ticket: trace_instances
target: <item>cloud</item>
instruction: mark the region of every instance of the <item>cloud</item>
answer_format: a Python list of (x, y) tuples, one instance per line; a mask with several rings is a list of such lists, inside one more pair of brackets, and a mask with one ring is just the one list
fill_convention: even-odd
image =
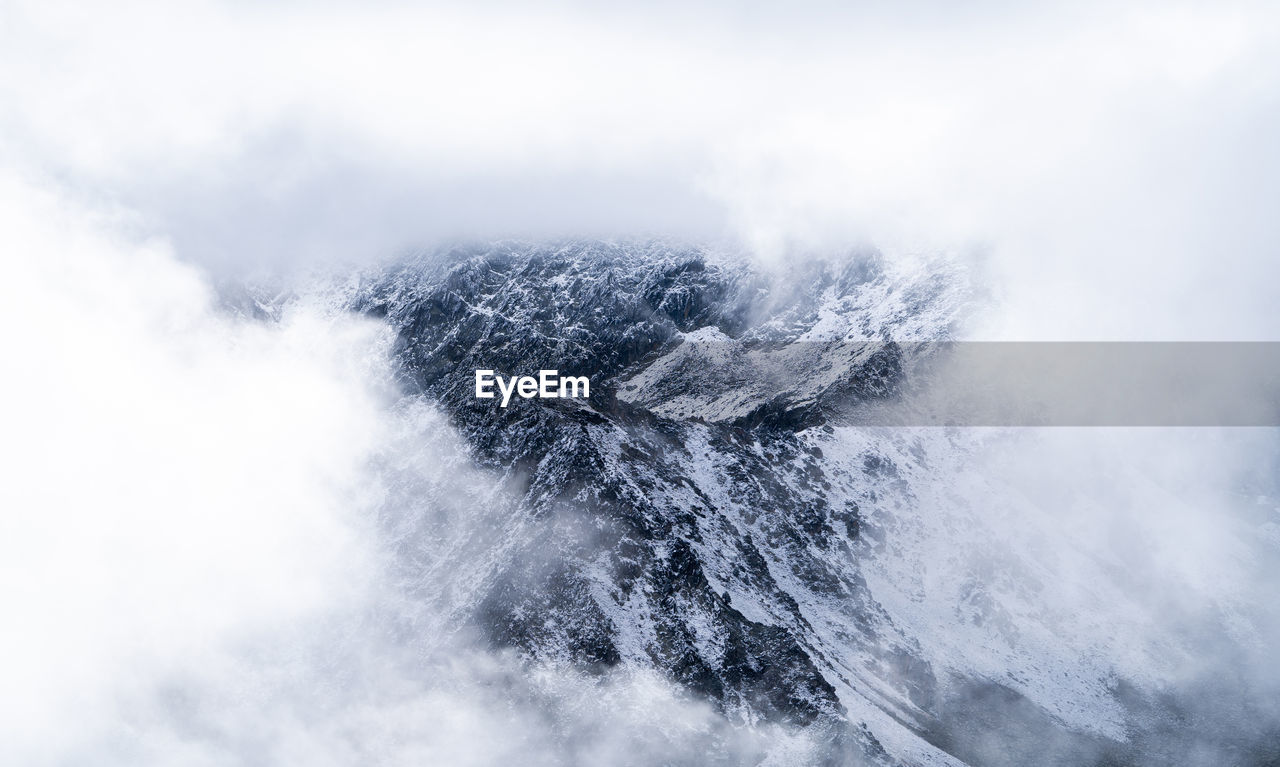
[[(817, 747), (806, 735), (772, 727), (740, 728), (649, 670), (627, 669), (596, 675), (479, 649), (454, 623), (449, 595), (462, 593), (481, 558), (444, 573), (432, 568), (443, 551), (509, 524), (501, 481), (470, 463), (466, 446), (430, 403), (399, 399), (392, 380), (386, 328), (333, 311), (313, 296), (291, 304), (279, 323), (258, 323), (222, 311), (204, 273), (175, 259), (167, 243), (136, 241), (119, 221), (70, 204), (55, 191), (10, 177), (0, 183), (5, 251), (18, 254), (3, 286), (6, 395), (0, 402), (9, 479), (0, 488), (0, 607), (15, 630), (0, 637), (0, 668), (8, 692), (0, 720), (0, 759), (21, 764), (423, 764), (667, 764), (715, 753), (735, 764), (780, 753), (803, 760)], [(407, 545), (413, 563), (396, 553)]]
[(110, 224), (62, 203), (47, 190), (6, 179), (0, 184), (0, 206), (7, 222), (3, 248), (15, 257), (6, 272), (0, 338), (5, 349), (4, 462), (12, 471), (0, 494), (5, 509), (0, 600), (18, 631), (7, 632), (0, 644), (0, 658), (11, 694), (5, 713), (5, 748), (20, 762), (51, 742), (50, 727), (76, 718), (90, 727), (124, 672), (138, 664), (162, 667), (261, 626), (294, 620), (358, 597), (371, 555), (350, 498), (362, 490), (363, 462), (379, 438), (378, 397), (367, 370), (379, 368), (380, 333), (372, 326), (300, 309), (276, 329), (231, 319), (215, 312), (211, 290), (195, 268), (177, 263), (163, 243), (135, 243), (116, 236)]
[[(591, 681), (563, 669), (523, 669), (481, 652), (415, 672), (420, 648), (387, 645), (381, 631), (407, 609), (387, 579), (381, 532), (368, 514), (387, 490), (372, 473), (400, 429), (448, 439), (440, 419), (409, 423), (393, 407), (384, 330), (303, 302), (270, 328), (220, 314), (208, 275), (366, 259), (448, 237), (663, 234), (736, 240), (760, 259), (869, 241), (890, 251), (970, 250), (995, 303), (968, 330), (991, 338), (1272, 338), (1278, 193), (1276, 9), (1263, 3), (922, 6), (889, 12), (815, 3), (786, 8), (669, 4), (644, 12), (560, 4), (539, 13), (515, 4), (375, 5), (127, 2), (101, 6), (57, 1), (0, 4), (0, 219), (4, 464), (14, 469), (0, 491), (0, 608), (19, 631), (0, 636), (0, 670), (7, 681), (0, 750), (6, 761), (356, 762), (432, 758), (547, 756), (567, 746), (536, 714), (541, 704), (563, 713), (562, 733), (591, 732), (576, 754), (680, 754), (712, 742), (730, 754), (808, 747), (789, 733), (732, 733), (710, 712), (646, 676)], [(1160, 547), (1150, 560), (1124, 546), (1132, 531), (1074, 530), (1092, 551), (1136, 565), (1123, 585), (1167, 599), (1164, 576), (1195, 594), (1235, 593), (1246, 608), (1273, 579), (1265, 558), (1252, 573), (1214, 565), (1236, 542), (1214, 519), (1218, 491), (1237, 480), (1214, 474), (1185, 488), (1199, 504), (1163, 518), (1158, 495), (1118, 499), (1123, 479), (1100, 479), (1093, 502)], [(1180, 477), (1257, 465), (1256, 453), (1181, 448), (1156, 455)], [(1066, 477), (1098, 469), (1094, 445), (1060, 447)], [(481, 682), (512, 685), (539, 705), (512, 711)], [(655, 717), (631, 741), (616, 734), (638, 708)], [(1019, 481), (1044, 473), (1040, 456), (1031, 466), (1000, 464)], [(1050, 483), (1025, 491), (1061, 511)], [(443, 496), (474, 491), (441, 477)], [(1015, 531), (1043, 545), (1044, 528)]]
[(9, 3), (3, 50), (4, 136), (11, 157), (69, 179), (77, 194), (134, 208), (144, 230), (170, 236), (185, 258), (238, 270), (326, 258), (362, 259), (448, 237), (656, 234), (735, 239), (764, 256), (869, 241), (888, 250), (980, 251), (1004, 309), (974, 330), (990, 337), (1260, 339), (1275, 240), (1267, 206), (1280, 181), (1280, 154), (1273, 150), (1276, 10), (1265, 4), (1231, 3), (920, 6), (892, 11), (810, 3), (779, 9), (722, 4), (634, 11), (561, 4), (536, 12), (512, 3), (321, 6), (133, 2), (97, 8), (71, 3)]

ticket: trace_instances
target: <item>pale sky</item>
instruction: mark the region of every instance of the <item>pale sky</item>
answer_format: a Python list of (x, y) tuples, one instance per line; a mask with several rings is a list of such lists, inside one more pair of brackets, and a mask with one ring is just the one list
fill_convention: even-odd
[(1270, 214), (1280, 186), (1280, 157), (1271, 138), (1280, 126), (1280, 11), (1265, 3), (984, 4), (961, 10), (939, 3), (848, 8), (838, 4), (665, 4), (640, 12), (578, 4), (307, 5), (192, 2), (87, 4), (7, 1), (0, 30), (0, 144), (6, 166), (92, 205), (126, 210), (141, 232), (170, 239), (183, 260), (240, 267), (327, 258), (362, 259), (451, 237), (664, 235), (736, 241), (759, 257), (868, 241), (888, 251), (981, 252), (993, 288), (1009, 312), (981, 331), (990, 337), (1268, 339), (1278, 236)]

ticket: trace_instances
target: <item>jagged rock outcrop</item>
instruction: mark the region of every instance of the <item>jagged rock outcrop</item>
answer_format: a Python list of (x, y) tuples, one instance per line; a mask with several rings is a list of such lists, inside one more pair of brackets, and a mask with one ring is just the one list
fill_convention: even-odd
[[(869, 594), (858, 570), (859, 513), (856, 502), (832, 500), (833, 478), (805, 431), (821, 428), (827, 401), (891, 395), (901, 368), (895, 339), (943, 333), (958, 304), (956, 286), (944, 282), (895, 284), (874, 254), (860, 255), (837, 268), (815, 261), (784, 281), (701, 250), (649, 245), (573, 243), (555, 246), (502, 245), (436, 254), (369, 278), (350, 298), (351, 309), (386, 320), (397, 332), (397, 360), (408, 387), (442, 404), (480, 462), (520, 479), (521, 538), (501, 546), (500, 561), (474, 589), (471, 620), (493, 645), (588, 666), (638, 662), (660, 669), (740, 722), (767, 720), (826, 732), (833, 763), (886, 758), (864, 721), (850, 716), (835, 685), (857, 688), (859, 677), (888, 669), (899, 682), (876, 693), (904, 712), (929, 705), (937, 680)], [(504, 408), (474, 397), (474, 371), (483, 367), (508, 376), (551, 368), (592, 379), (590, 400), (519, 400)], [(833, 625), (815, 628), (807, 602), (828, 604)]]
[[(589, 670), (623, 666), (654, 668), (737, 723), (771, 722), (810, 735), (829, 764), (1015, 764), (1034, 755), (1044, 764), (1134, 762), (1170, 718), (1170, 706), (1118, 676), (1103, 651), (1082, 657), (1076, 648), (1096, 645), (1093, 620), (1054, 612), (1040, 597), (1056, 573), (1031, 551), (1000, 550), (1002, 536), (971, 496), (954, 495), (948, 477), (962, 476), (966, 441), (943, 431), (863, 429), (846, 421), (849, 404), (893, 399), (918, 368), (919, 341), (945, 340), (967, 299), (964, 273), (945, 260), (911, 266), (887, 263), (873, 253), (795, 263), (776, 271), (699, 248), (648, 242), (471, 245), (404, 261), (337, 291), (345, 308), (386, 322), (395, 336), (394, 356), (407, 399), (441, 409), (466, 446), (469, 464), (491, 474), (493, 490), (480, 497), (442, 500), (419, 488), (388, 524), (406, 594), (441, 605), (443, 621), (404, 630), (476, 633), (492, 647)], [(545, 368), (591, 379), (590, 399), (513, 399), (508, 407), (475, 396), (475, 369), (530, 376)], [(476, 519), (452, 526), (431, 508), (443, 501)], [(1113, 567), (1080, 558), (1080, 567)]]

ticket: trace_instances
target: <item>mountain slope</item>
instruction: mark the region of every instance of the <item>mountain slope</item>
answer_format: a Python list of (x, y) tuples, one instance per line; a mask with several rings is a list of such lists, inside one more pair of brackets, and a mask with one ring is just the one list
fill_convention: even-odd
[[(1107, 634), (1105, 625), (1074, 625), (1038, 606), (1055, 573), (977, 511), (995, 491), (963, 495), (964, 460), (983, 449), (983, 436), (922, 430), (862, 429), (842, 421), (841, 404), (892, 397), (914, 362), (912, 341), (946, 339), (966, 300), (965, 274), (947, 261), (892, 265), (872, 253), (792, 265), (784, 277), (702, 249), (655, 243), (570, 242), (466, 247), (418, 258), (368, 276), (342, 294), (347, 308), (388, 322), (396, 334), (396, 362), (410, 396), (443, 408), (477, 463), (495, 477), (502, 493), (454, 503), (483, 505), (475, 525), (433, 528), (427, 516), (389, 521), (399, 537), (398, 566), (406, 583), (432, 585), (420, 595), (445, 607), (440, 633), (478, 632), (490, 646), (589, 669), (626, 665), (657, 669), (740, 724), (775, 722), (816, 737), (829, 764), (959, 764), (1126, 762), (1133, 723), (1165, 716), (1156, 704), (1115, 674), (1111, 645), (1082, 646), (1078, 637)], [(591, 377), (590, 399), (513, 399), (508, 408), (474, 396), (474, 370), (531, 375), (544, 368)], [(947, 566), (944, 583), (928, 575), (930, 566)]]

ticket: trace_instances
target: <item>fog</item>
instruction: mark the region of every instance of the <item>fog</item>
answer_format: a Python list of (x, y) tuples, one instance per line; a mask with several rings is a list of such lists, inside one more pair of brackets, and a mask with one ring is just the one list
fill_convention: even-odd
[(299, 7), (216, 2), (88, 4), (8, 2), (1, 32), (4, 154), (11, 167), (53, 175), (77, 199), (130, 210), (139, 232), (172, 240), (181, 259), (240, 271), (329, 258), (361, 260), (451, 237), (649, 234), (728, 238), (764, 258), (867, 241), (890, 252), (949, 249), (971, 256), (986, 270), (1003, 309), (972, 329), (983, 337), (1029, 340), (1263, 340), (1275, 335), (1268, 314), (1276, 242), (1269, 201), (1278, 193), (1276, 9), (1268, 3), (1124, 3), (920, 5), (894, 10), (831, 4), (662, 6), (647, 12), (561, 2), (539, 10), (503, 3)]
[[(8, 694), (0, 707), (0, 757), (13, 764), (576, 763), (671, 763), (713, 748), (730, 761), (804, 762), (816, 746), (794, 731), (736, 728), (656, 675), (632, 668), (600, 676), (491, 653), (450, 629), (448, 600), (409, 598), (388, 546), (387, 515), (503, 503), (497, 482), (472, 465), (441, 415), (407, 408), (393, 382), (387, 330), (314, 299), (293, 303), (278, 324), (255, 323), (220, 309), (215, 282), (367, 262), (457, 238), (655, 235), (723, 243), (772, 269), (801, 253), (835, 254), (870, 244), (889, 257), (945, 252), (966, 263), (978, 290), (964, 338), (1038, 340), (1277, 340), (1274, 206), (1280, 191), (1280, 10), (1268, 3), (982, 4), (852, 9), (830, 4), (658, 6), (644, 12), (559, 2), (540, 10), (504, 3), (404, 5), (0, 2), (0, 322), (4, 375), (0, 544), (0, 667)], [(951, 497), (950, 475), (901, 523), (916, 546), (886, 568), (879, 596), (887, 600), (924, 564), (935, 564), (914, 628), (941, 660), (993, 638), (992, 628), (954, 631), (955, 585), (968, 575), (1038, 559), (1040, 620), (1063, 631), (1035, 646), (1051, 666), (1087, 655), (1099, 680), (1117, 670), (1158, 690), (1188, 690), (1212, 677), (1238, 680), (1246, 717), (1274, 716), (1276, 615), (1269, 601), (1277, 573), (1274, 430), (1022, 432), (1010, 447), (974, 448), (948, 470), (986, 478)], [(1003, 541), (984, 556), (944, 558), (955, 512)], [(423, 467), (422, 498), (390, 480), (405, 462)], [(993, 678), (1036, 660), (983, 657)]]
[[(947, 692), (962, 757), (980, 764), (1186, 764), (1263, 763), (1274, 758), (1279, 719), (1280, 670), (1271, 650), (1280, 627), (1280, 613), (1272, 596), (1280, 571), (1275, 468), (1280, 452), (1276, 429), (1096, 428), (900, 429), (867, 447), (894, 462), (909, 491), (876, 485), (877, 499), (864, 508), (873, 562), (865, 568), (872, 593), (920, 643), (940, 676), (955, 671)], [(1020, 696), (1086, 736), (1068, 739)], [(1016, 697), (963, 682), (958, 675), (973, 675), (1016, 691)], [(869, 439), (853, 431), (839, 438), (857, 443)], [(1106, 740), (1132, 743), (1130, 750), (1113, 748)], [(909, 511), (897, 508), (905, 494)]]
[[(785, 763), (804, 761), (814, 746), (805, 735), (767, 727), (742, 731), (650, 670), (632, 668), (599, 675), (487, 651), (453, 623), (449, 598), (468, 574), (429, 569), (450, 546), (507, 525), (511, 505), (499, 477), (475, 468), (445, 418), (426, 403), (401, 400), (390, 375), (387, 331), (309, 300), (292, 304), (279, 323), (268, 325), (222, 312), (202, 275), (161, 244), (133, 242), (108, 221), (36, 187), (6, 183), (0, 195), (8, 212), (7, 245), (20, 249), (5, 285), (5, 438), (0, 598), (9, 629), (0, 641), (0, 668), (7, 681), (0, 737), (3, 761), (18, 764), (423, 764), (698, 763), (711, 752), (735, 764), (774, 755)], [(406, 544), (414, 556), (404, 561), (395, 552)]]

